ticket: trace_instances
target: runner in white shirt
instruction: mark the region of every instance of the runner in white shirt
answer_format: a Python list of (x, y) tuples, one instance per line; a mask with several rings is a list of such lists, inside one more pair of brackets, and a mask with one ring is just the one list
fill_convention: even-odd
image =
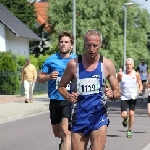
[(142, 96), (143, 96), (142, 101), (144, 100), (146, 85), (148, 77), (148, 66), (149, 65), (145, 64), (145, 60), (143, 59), (141, 59), (141, 64), (137, 67), (137, 71), (140, 73), (140, 77), (143, 85), (143, 89), (141, 97)]
[[(128, 129), (126, 135), (127, 133), (127, 138), (131, 138), (132, 137), (131, 130), (132, 125), (134, 120), (134, 112), (136, 104), (138, 94), (143, 90), (142, 82), (141, 82), (140, 78), (140, 74), (133, 69), (134, 65), (134, 62), (132, 58), (127, 58), (126, 63), (126, 70), (123, 72), (119, 72), (117, 78), (120, 83), (121, 95), (121, 115), (123, 119), (124, 119), (122, 123), (124, 127), (127, 127), (128, 124)], [(138, 92), (137, 83), (139, 84), (139, 90)], [(127, 112), (127, 105), (129, 108), (129, 112)], [(128, 118), (129, 116), (129, 120)]]
[(148, 110), (148, 114), (150, 117), (150, 75), (149, 73), (147, 86), (148, 90), (148, 102), (147, 106)]

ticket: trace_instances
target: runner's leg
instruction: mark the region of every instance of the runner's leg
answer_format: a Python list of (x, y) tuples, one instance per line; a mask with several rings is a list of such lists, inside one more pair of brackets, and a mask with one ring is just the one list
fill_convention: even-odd
[(91, 150), (104, 150), (106, 141), (106, 135), (107, 129), (107, 125), (105, 125), (101, 126), (98, 130), (96, 130), (90, 133), (91, 146)]
[(86, 135), (86, 136), (81, 133), (76, 133), (72, 132), (71, 134), (71, 138), (72, 148), (71, 150), (87, 150), (87, 147), (89, 139), (89, 135)]

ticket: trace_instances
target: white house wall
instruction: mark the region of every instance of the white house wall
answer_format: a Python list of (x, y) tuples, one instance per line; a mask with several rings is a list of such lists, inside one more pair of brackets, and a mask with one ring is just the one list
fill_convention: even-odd
[(6, 46), (5, 37), (6, 39), (5, 34), (5, 29), (4, 25), (0, 23), (0, 51), (6, 51)]
[(14, 34), (9, 30), (5, 28), (6, 30), (5, 29), (6, 37), (6, 51), (11, 51), (11, 52), (16, 54), (19, 55), (25, 56), (28, 57), (29, 55), (29, 40), (28, 38), (16, 37), (15, 34)]

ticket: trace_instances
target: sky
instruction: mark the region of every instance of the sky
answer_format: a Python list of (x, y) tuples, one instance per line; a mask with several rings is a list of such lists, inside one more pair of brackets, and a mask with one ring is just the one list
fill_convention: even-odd
[(150, 0), (145, 1), (147, 0), (135, 0), (133, 1), (139, 4), (140, 4), (141, 7), (143, 7), (148, 10), (149, 14), (150, 12)]

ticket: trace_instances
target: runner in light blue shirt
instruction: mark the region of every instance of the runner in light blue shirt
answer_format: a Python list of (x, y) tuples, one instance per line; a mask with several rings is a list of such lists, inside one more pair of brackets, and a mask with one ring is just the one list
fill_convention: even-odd
[[(54, 135), (57, 137), (62, 139), (60, 145), (59, 144), (59, 149), (64, 150), (70, 150), (71, 145), (71, 141), (70, 139), (71, 134), (69, 130), (68, 129), (69, 109), (70, 106), (68, 101), (65, 100), (58, 92), (57, 88), (59, 81), (60, 81), (65, 69), (68, 62), (72, 59), (76, 57), (76, 55), (70, 53), (73, 47), (74, 42), (74, 38), (72, 34), (68, 32), (64, 31), (59, 34), (58, 38), (58, 42), (59, 52), (50, 56), (45, 62), (42, 67), (41, 71), (38, 76), (37, 80), (39, 83), (43, 83), (47, 81), (48, 81), (48, 95), (50, 99), (49, 110), (50, 108), (50, 117)], [(69, 90), (70, 86), (69, 87), (69, 83), (66, 88)]]

